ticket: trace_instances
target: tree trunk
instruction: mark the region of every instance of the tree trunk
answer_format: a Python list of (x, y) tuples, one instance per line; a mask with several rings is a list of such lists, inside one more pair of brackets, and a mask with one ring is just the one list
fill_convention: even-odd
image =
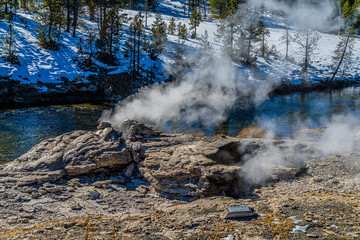
[(336, 75), (337, 74), (341, 64), (342, 64), (342, 62), (346, 53), (347, 48), (349, 40), (350, 40), (350, 36), (351, 32), (348, 33), (348, 34), (344, 48), (344, 50), (340, 59), (339, 64), (338, 64), (336, 69), (332, 76), (331, 80), (329, 81), (331, 82), (333, 81)]
[(285, 57), (287, 61), (288, 58), (288, 53), (289, 41), (289, 37), (288, 28), (286, 28), (286, 56)]
[(68, 0), (66, 1), (67, 17), (67, 21), (66, 32), (70, 32), (71, 18), (70, 13), (71, 9), (70, 11), (71, 6), (70, 4), (70, 0)]
[(309, 55), (308, 57), (309, 51), (309, 29), (307, 32), (306, 38), (305, 53), (304, 69), (305, 74), (307, 71), (308, 65), (308, 61)]
[(140, 37), (141, 39), (141, 34), (140, 29), (138, 33), (138, 37), (137, 52), (138, 56), (137, 57), (137, 72), (139, 72), (140, 60), (140, 42), (141, 44), (140, 40), (141, 41)]
[(72, 0), (74, 1), (73, 12), (73, 32), (72, 37), (75, 37), (76, 35), (76, 31), (78, 19), (79, 6), (77, 0)]
[(89, 17), (91, 21), (94, 21), (95, 19), (95, 14), (96, 6), (94, 2), (92, 1), (91, 1), (88, 6), (89, 10)]

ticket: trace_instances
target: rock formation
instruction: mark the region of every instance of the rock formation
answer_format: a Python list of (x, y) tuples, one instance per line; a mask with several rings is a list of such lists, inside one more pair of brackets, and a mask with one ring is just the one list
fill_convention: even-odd
[[(198, 137), (188, 134), (161, 134), (150, 127), (140, 122), (127, 120), (114, 128), (108, 123), (101, 123), (95, 131), (75, 131), (50, 139), (45, 140), (31, 149), (25, 154), (4, 167), (0, 174), (5, 177), (2, 181), (14, 182), (18, 185), (27, 185), (60, 179), (65, 177), (69, 178), (80, 176), (103, 173), (116, 173), (122, 179), (129, 179), (139, 177), (145, 179), (155, 191), (165, 197), (188, 200), (194, 200), (201, 197), (219, 195), (238, 196), (243, 192), (245, 183), (243, 179), (242, 164), (263, 148), (264, 143), (262, 139), (253, 140), (249, 139), (240, 139), (229, 137)], [(291, 177), (302, 168), (297, 167), (285, 170)]]

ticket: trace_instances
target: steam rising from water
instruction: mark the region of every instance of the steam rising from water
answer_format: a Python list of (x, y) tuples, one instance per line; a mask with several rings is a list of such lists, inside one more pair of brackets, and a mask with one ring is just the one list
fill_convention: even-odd
[[(101, 120), (109, 122), (115, 126), (123, 121), (127, 119), (133, 119), (161, 127), (166, 126), (169, 122), (174, 123), (178, 122), (189, 124), (199, 122), (204, 125), (209, 126), (217, 124), (226, 119), (228, 111), (235, 106), (237, 100), (241, 97), (245, 97), (252, 102), (262, 102), (267, 96), (268, 92), (272, 89), (273, 83), (266, 81), (259, 85), (255, 86), (244, 75), (241, 71), (234, 67), (232, 63), (224, 58), (220, 59), (214, 53), (196, 60), (199, 64), (201, 68), (195, 68), (190, 71), (181, 79), (169, 84), (159, 84), (141, 89), (137, 94), (125, 100), (118, 103), (114, 111), (108, 111), (104, 112)], [(241, 104), (246, 104), (244, 100)]]
[(294, 24), (298, 27), (303, 28), (311, 28), (314, 30), (329, 32), (333, 31), (337, 31), (339, 28), (339, 24), (344, 24), (340, 18), (338, 13), (338, 9), (335, 5), (333, 0), (329, 0), (317, 1), (317, 3), (310, 3), (313, 1), (303, 0), (298, 0), (291, 4), (290, 4), (276, 0), (253, 0), (248, 2), (251, 7), (264, 7), (270, 10), (283, 12), (290, 23)]
[[(279, 146), (274, 143), (274, 137), (270, 134), (266, 136), (264, 148), (242, 166), (245, 181), (250, 185), (259, 185), (263, 184), (273, 176), (277, 169), (285, 167), (291, 167), (300, 168), (304, 166), (308, 157), (326, 158), (333, 154), (337, 154), (347, 161), (359, 161), (355, 158), (348, 158), (353, 151), (360, 147), (360, 127), (359, 112), (354, 112), (343, 115), (336, 115), (331, 119), (325, 128), (317, 129), (310, 129), (306, 132), (301, 131), (293, 137), (291, 141), (294, 145)], [(305, 129), (311, 124), (309, 120), (297, 123)], [(356, 185), (360, 183), (358, 176), (349, 180)], [(276, 120), (273, 120), (271, 124), (269, 119), (266, 124), (269, 126), (276, 126)]]

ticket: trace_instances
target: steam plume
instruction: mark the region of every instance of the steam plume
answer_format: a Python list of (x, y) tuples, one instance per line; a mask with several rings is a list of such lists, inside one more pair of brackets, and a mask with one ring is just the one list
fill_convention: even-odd
[(110, 122), (114, 127), (126, 119), (133, 119), (161, 127), (166, 126), (169, 122), (174, 123), (178, 122), (188, 124), (198, 122), (207, 126), (211, 126), (225, 120), (227, 116), (227, 112), (232, 108), (240, 97), (247, 97), (256, 102), (260, 102), (267, 98), (268, 92), (272, 90), (272, 83), (264, 81), (264, 84), (256, 87), (251, 84), (241, 71), (225, 58), (220, 59), (213, 53), (196, 60), (201, 67), (190, 70), (181, 80), (168, 84), (161, 84), (141, 89), (136, 95), (118, 103), (114, 111), (108, 111), (104, 112), (101, 120)]
[(253, 0), (249, 2), (249, 6), (257, 8), (260, 7), (264, 7), (270, 10), (283, 12), (288, 21), (293, 24), (300, 28), (311, 28), (314, 30), (329, 32), (339, 30), (339, 23), (342, 24), (342, 22), (339, 18), (338, 9), (332, 0), (317, 1), (317, 4), (311, 1), (305, 0), (297, 0), (292, 4), (277, 0)]

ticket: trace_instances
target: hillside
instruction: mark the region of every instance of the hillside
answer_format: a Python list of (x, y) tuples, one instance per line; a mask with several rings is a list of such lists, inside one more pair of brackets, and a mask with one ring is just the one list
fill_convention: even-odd
[[(64, 79), (88, 82), (87, 77), (91, 75), (96, 76), (101, 72), (107, 75), (111, 75), (129, 72), (129, 62), (124, 56), (123, 50), (117, 53), (118, 61), (116, 66), (107, 65), (97, 60), (93, 61), (97, 67), (88, 69), (80, 68), (77, 62), (73, 61), (77, 54), (77, 46), (80, 38), (86, 39), (86, 28), (96, 31), (97, 23), (89, 20), (85, 13), (81, 15), (82, 26), (79, 27), (75, 39), (68, 33), (64, 32), (60, 50), (56, 51), (47, 50), (40, 46), (36, 37), (36, 22), (34, 18), (35, 14), (20, 9), (16, 13), (16, 18), (12, 21), (16, 32), (16, 44), (20, 65), (8, 63), (4, 58), (0, 58), (0, 72), (3, 77), (9, 77), (22, 83), (31, 85), (44, 91), (48, 89), (41, 83), (53, 83), (54, 85), (62, 83)], [(291, 63), (284, 60), (286, 45), (280, 39), (287, 27), (292, 37), (300, 30), (294, 22), (289, 22), (284, 18), (271, 9), (263, 9), (260, 13), (260, 18), (265, 24), (270, 32), (266, 40), (270, 49), (273, 45), (276, 50), (277, 56), (262, 57), (258, 54), (258, 60), (254, 66), (250, 67), (237, 63), (233, 63), (236, 69), (241, 72), (244, 81), (264, 80), (278, 83), (285, 80), (297, 84), (301, 83), (300, 79), (315, 80), (324, 80), (332, 76), (333, 71), (330, 67), (333, 61), (332, 57), (340, 38), (336, 34), (326, 33), (325, 29), (319, 32), (318, 48), (311, 54), (311, 60), (308, 73), (304, 76), (301, 72), (304, 50), (292, 40), (289, 49), (289, 55), (292, 59)], [(151, 68), (153, 64), (147, 55), (142, 56), (141, 63), (143, 70), (143, 85), (156, 81), (163, 81), (173, 69), (176, 46), (182, 45), (182, 52), (184, 56), (195, 55), (201, 47), (201, 39), (206, 30), (209, 36), (208, 41), (214, 49), (214, 57), (220, 57), (223, 46), (221, 40), (216, 37), (217, 26), (219, 20), (211, 17), (208, 12), (207, 18), (202, 20), (197, 30), (198, 34), (196, 39), (188, 38), (182, 42), (177, 35), (168, 35), (168, 42), (165, 49), (156, 62), (156, 77), (150, 82), (145, 72)], [(162, 0), (156, 10), (161, 13), (164, 20), (168, 24), (173, 16), (176, 23), (186, 23), (189, 30), (190, 16), (184, 16), (183, 0), (174, 1)], [(360, 72), (360, 41), (357, 36), (354, 42), (353, 57), (348, 71), (342, 75), (338, 74), (339, 79), (358, 79)], [(125, 41), (128, 36), (126, 31), (129, 27), (129, 23), (125, 23), (120, 49), (125, 50)], [(148, 16), (148, 27), (144, 29), (149, 36), (151, 25), (155, 19), (155, 13), (151, 12)], [(5, 35), (8, 25), (7, 21), (3, 20), (0, 23), (0, 34)], [(138, 11), (133, 10), (123, 10), (129, 17), (137, 15)]]

